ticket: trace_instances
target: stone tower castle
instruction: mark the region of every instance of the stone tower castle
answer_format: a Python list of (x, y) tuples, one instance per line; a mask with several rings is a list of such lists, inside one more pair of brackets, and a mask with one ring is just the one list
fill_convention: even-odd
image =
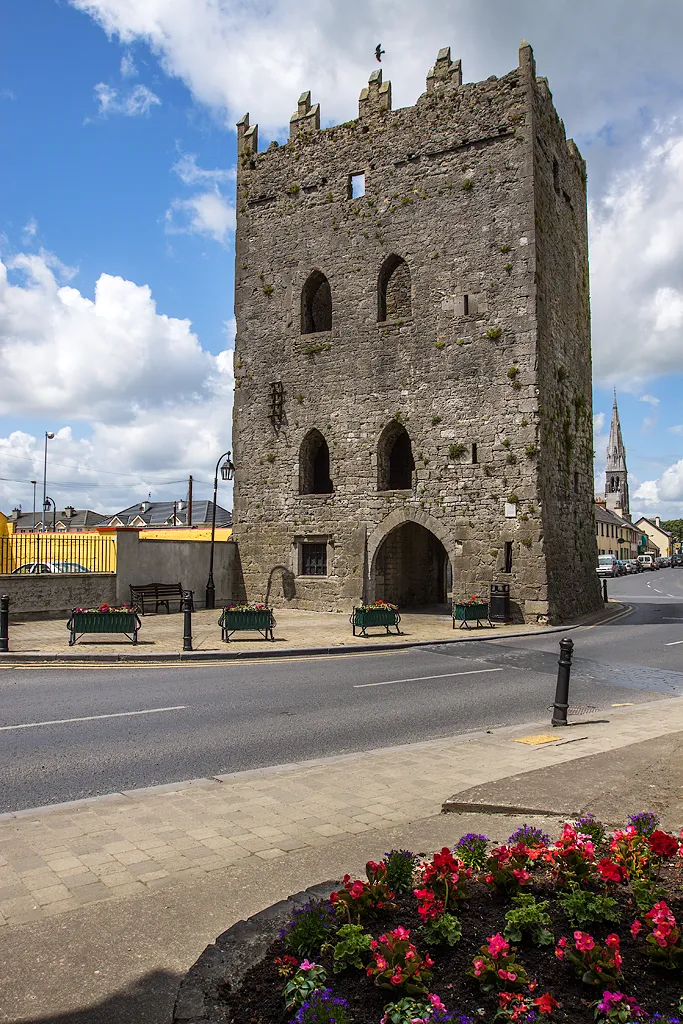
[(532, 48), (523, 42), (517, 67), (502, 78), (463, 84), (460, 64), (443, 48), (427, 77), (427, 89), (413, 107), (392, 111), (391, 86), (377, 69), (361, 92), (357, 119), (321, 131), (319, 106), (304, 92), (291, 121), (289, 142), (258, 152), (258, 128), (245, 116), (238, 125), (234, 459), (236, 467), (234, 526), (247, 600), (301, 608), (349, 610), (354, 603), (381, 598), (412, 606), (487, 594), (491, 582), (508, 583), (516, 618), (560, 620), (599, 607), (593, 516), (591, 367), (585, 164), (554, 109), (547, 81), (536, 76)]

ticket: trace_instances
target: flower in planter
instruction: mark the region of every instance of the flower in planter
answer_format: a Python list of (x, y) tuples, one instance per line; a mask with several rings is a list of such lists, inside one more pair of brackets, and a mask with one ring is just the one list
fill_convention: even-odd
[(560, 939), (555, 951), (556, 958), (561, 961), (566, 959), (572, 966), (584, 984), (595, 985), (614, 984), (621, 975), (622, 958), (620, 952), (620, 941), (618, 935), (612, 933), (606, 937), (604, 944), (598, 943), (590, 933), (577, 930), (574, 934), (574, 946), (573, 950), (564, 936)]
[(309, 998), (302, 1003), (290, 1024), (351, 1024), (350, 1007), (346, 1000), (334, 996), (331, 988), (322, 988), (314, 990)]
[(301, 962), (297, 971), (286, 983), (282, 993), (287, 1010), (297, 1010), (312, 996), (314, 991), (325, 988), (326, 974), (324, 967), (306, 959)]
[(373, 978), (376, 985), (383, 988), (404, 988), (409, 995), (427, 993), (426, 983), (431, 977), (430, 967), (435, 963), (427, 954), (424, 959), (410, 940), (410, 931), (400, 926), (391, 931), (382, 935), (371, 943), (373, 958), (366, 971), (368, 977)]
[(457, 603), (467, 606), (484, 605), (488, 603), (485, 599), (481, 598), (477, 595), (472, 595), (466, 600)]
[(648, 1015), (638, 1004), (636, 999), (619, 992), (604, 990), (602, 999), (592, 1004), (595, 1011), (596, 1024), (627, 1024), (648, 1019)]
[(654, 962), (667, 969), (676, 969), (683, 964), (683, 945), (681, 931), (674, 916), (666, 902), (662, 900), (653, 907), (645, 916), (645, 925), (636, 919), (631, 926), (631, 933), (634, 938), (644, 929), (648, 932), (643, 950), (650, 958)]
[(224, 606), (224, 611), (237, 612), (258, 612), (269, 611), (268, 607), (263, 604), (248, 604), (238, 605), (228, 604)]
[(398, 611), (398, 605), (379, 599), (372, 604), (362, 604), (357, 606), (357, 610), (362, 611), (382, 610), (395, 612)]
[(104, 603), (99, 606), (94, 608), (78, 608), (74, 609), (74, 612), (79, 614), (94, 613), (104, 614), (115, 613), (132, 613), (135, 609), (128, 605), (116, 606), (111, 606), (105, 603)]
[(462, 836), (456, 845), (454, 852), (462, 861), (466, 866), (476, 870), (482, 870), (486, 860), (486, 850), (490, 839), (484, 835), (472, 833), (468, 833)]
[(370, 911), (377, 909), (392, 909), (396, 906), (393, 902), (394, 894), (387, 882), (387, 869), (385, 863), (369, 861), (366, 865), (366, 874), (369, 881), (356, 880), (352, 881), (350, 875), (346, 874), (342, 880), (342, 889), (332, 893), (330, 899), (338, 913), (345, 913), (349, 923), (353, 923), (352, 918), (357, 922)]
[(515, 960), (516, 949), (509, 944), (499, 932), (487, 939), (487, 944), (480, 947), (480, 955), (474, 958), (472, 967), (466, 972), (476, 979), (484, 992), (495, 990), (506, 990), (513, 991), (526, 986), (529, 980), (524, 967)]
[(434, 994), (427, 994), (425, 999), (418, 1000), (411, 997), (406, 997), (398, 1001), (385, 1005), (380, 1024), (439, 1024), (453, 1019), (451, 1014), (446, 1012), (446, 1007), (438, 996)]

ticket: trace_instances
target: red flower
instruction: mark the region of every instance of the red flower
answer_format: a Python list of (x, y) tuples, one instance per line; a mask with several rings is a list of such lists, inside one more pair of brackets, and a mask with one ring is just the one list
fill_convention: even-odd
[(678, 850), (678, 842), (675, 837), (660, 830), (655, 830), (649, 839), (649, 845), (652, 852), (657, 855), (668, 858), (673, 857)]
[(559, 1007), (559, 1003), (547, 992), (532, 1001), (542, 1015), (551, 1016), (553, 1009)]
[(598, 872), (605, 881), (620, 883), (625, 881), (627, 877), (627, 873), (624, 868), (607, 858), (603, 858), (598, 864)]

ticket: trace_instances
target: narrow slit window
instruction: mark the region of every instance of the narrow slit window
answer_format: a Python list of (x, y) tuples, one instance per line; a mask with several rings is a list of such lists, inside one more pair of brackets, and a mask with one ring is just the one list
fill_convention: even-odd
[(472, 464), (477, 464), (478, 460), (477, 443), (473, 443), (472, 446), (472, 459), (471, 457)]
[(463, 294), (463, 315), (468, 316), (469, 314), (469, 298), (468, 294)]
[(574, 493), (579, 493), (579, 475), (578, 471), (574, 471)]
[(504, 547), (504, 573), (512, 573), (512, 541), (506, 541)]
[(352, 199), (362, 198), (365, 194), (365, 173), (356, 173), (350, 175), (349, 182), (349, 197)]
[(559, 195), (560, 191), (559, 172), (559, 163), (557, 158), (553, 158), (553, 184), (555, 192)]

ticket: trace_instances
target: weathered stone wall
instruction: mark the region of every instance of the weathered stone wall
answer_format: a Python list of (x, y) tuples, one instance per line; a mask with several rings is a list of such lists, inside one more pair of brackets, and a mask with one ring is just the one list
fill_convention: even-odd
[(47, 619), (68, 618), (74, 607), (94, 607), (103, 603), (116, 604), (116, 575), (112, 573), (82, 573), (68, 574), (57, 573), (32, 575), (0, 575), (0, 594), (10, 596), (10, 619)]
[[(344, 608), (374, 595), (378, 543), (398, 522), (419, 521), (441, 540), (452, 563), (454, 597), (486, 592), (491, 580), (509, 581), (513, 601), (529, 619), (548, 612), (549, 601), (539, 473), (539, 394), (535, 275), (534, 116), (537, 99), (531, 48), (520, 49), (520, 66), (501, 79), (462, 85), (460, 65), (442, 50), (416, 106), (391, 112), (390, 90), (377, 71), (361, 94), (358, 119), (320, 132), (318, 111), (302, 96), (288, 144), (258, 154), (257, 129), (246, 118), (240, 123), (237, 209), (235, 397), (233, 446), (235, 465), (234, 535), (239, 545), (247, 597), (309, 608)], [(377, 448), (380, 437), (392, 419), (403, 424), (410, 435), (415, 466), (410, 489), (378, 492)], [(311, 427), (323, 433), (330, 450), (331, 495), (299, 495), (299, 450)], [(312, 271), (322, 272), (331, 284), (332, 330), (302, 335), (302, 292)], [(384, 264), (393, 254), (406, 262), (395, 284), (404, 296), (409, 271), (411, 311), (378, 322), (378, 285)], [(328, 576), (299, 576), (298, 544), (307, 539), (328, 541)], [(273, 414), (271, 382), (284, 384), (282, 417)], [(365, 173), (365, 196), (350, 199), (350, 175)], [(505, 541), (512, 543), (512, 572), (504, 573)], [(406, 304), (389, 292), (386, 315)], [(568, 278), (584, 274), (581, 262), (565, 269)], [(561, 534), (561, 558), (574, 558)], [(515, 514), (506, 519), (505, 505), (515, 505)]]
[(539, 434), (539, 478), (541, 510), (538, 526), (543, 530), (551, 618), (560, 621), (603, 606), (596, 572), (597, 556), (593, 508), (594, 481), (593, 476), (592, 379), (585, 163), (572, 141), (566, 139), (564, 125), (558, 117), (546, 79), (539, 79), (531, 95), (533, 106), (538, 340)]

